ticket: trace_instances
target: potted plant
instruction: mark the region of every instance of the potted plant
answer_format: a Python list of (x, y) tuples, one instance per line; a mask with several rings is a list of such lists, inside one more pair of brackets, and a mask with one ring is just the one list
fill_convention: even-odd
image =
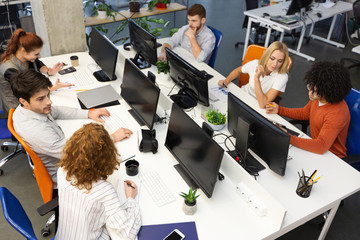
[(152, 11), (151, 10), (156, 6), (156, 8), (162, 10), (166, 9), (168, 4), (170, 4), (170, 0), (151, 0), (148, 4), (148, 10)]
[(167, 74), (169, 72), (170, 68), (168, 61), (157, 61), (156, 64), (158, 71), (159, 75), (161, 73)]
[(216, 131), (216, 130), (220, 130), (225, 126), (226, 120), (226, 115), (221, 113), (216, 110), (212, 109), (211, 109), (206, 112), (206, 117), (207, 121), (212, 128)]
[(140, 10), (140, 2), (138, 1), (132, 0), (129, 2), (129, 6), (130, 12), (139, 12)]
[(188, 193), (185, 193), (183, 192), (179, 195), (184, 198), (183, 209), (184, 213), (187, 215), (193, 215), (196, 211), (197, 210), (196, 199), (201, 195), (196, 195), (197, 189), (193, 190), (191, 186)]
[(99, 18), (103, 18), (112, 17), (114, 21), (117, 13), (112, 9), (110, 5), (108, 5), (105, 1), (101, 0), (88, 0), (83, 3), (85, 3), (84, 8), (85, 8), (91, 4), (93, 5), (92, 14), (92, 16), (98, 16)]

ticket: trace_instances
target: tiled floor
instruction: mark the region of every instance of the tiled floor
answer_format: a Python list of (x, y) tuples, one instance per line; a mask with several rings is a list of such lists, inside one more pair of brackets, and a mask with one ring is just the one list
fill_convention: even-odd
[[(230, 73), (231, 70), (240, 65), (243, 51), (243, 45), (236, 48), (234, 46), (237, 41), (245, 40), (245, 30), (241, 28), (244, 17), (242, 13), (245, 8), (245, 1), (234, 0), (216, 1), (205, 0), (199, 1), (195, 1), (189, 0), (189, 6), (196, 2), (204, 5), (207, 10), (207, 23), (212, 26), (222, 31), (224, 36), (223, 41), (220, 47), (215, 65), (215, 69), (225, 76)], [(47, 218), (38, 216), (36, 208), (42, 204), (42, 200), (38, 189), (24, 154), (14, 159), (4, 167), (4, 175), (0, 177), (0, 186), (6, 186), (19, 198), (30, 218), (38, 238), (42, 239), (40, 231)], [(343, 239), (352, 240), (359, 239), (360, 233), (360, 228), (358, 227), (360, 220), (360, 193), (356, 193), (345, 200), (345, 205), (339, 209), (337, 213), (326, 238), (328, 240), (336, 240)], [(309, 62), (302, 58), (291, 54), (293, 62), (286, 91), (283, 95), (282, 105), (292, 107), (302, 107), (308, 100), (306, 87), (302, 81), (306, 71), (312, 66), (313, 62)], [(320, 42), (315, 40), (311, 40), (301, 48), (304, 53), (313, 55), (318, 60), (330, 60), (334, 61), (346, 56), (360, 59), (360, 55), (351, 52), (352, 45), (347, 44), (345, 49), (338, 48)], [(317, 239), (320, 232), (319, 224), (322, 222), (322, 217), (320, 216), (279, 238), (283, 240)], [(19, 234), (13, 230), (0, 213), (0, 227), (1, 239), (20, 239)], [(360, 88), (359, 69), (351, 69), (352, 85), (358, 89)], [(176, 24), (179, 26), (185, 23), (185, 13), (177, 13), (176, 18)], [(296, 48), (290, 37), (286, 38), (285, 41), (289, 47)], [(326, 33), (326, 28), (317, 28), (314, 30), (320, 33)], [(174, 15), (164, 15), (163, 17), (172, 20)], [(0, 152), (0, 157), (6, 155)]]

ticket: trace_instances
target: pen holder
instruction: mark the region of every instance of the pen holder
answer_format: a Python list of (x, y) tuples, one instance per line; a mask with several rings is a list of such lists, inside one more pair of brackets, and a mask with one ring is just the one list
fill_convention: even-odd
[(305, 176), (305, 183), (304, 180), (301, 176), (299, 179), (298, 185), (297, 186), (296, 193), (301, 197), (306, 198), (310, 196), (310, 193), (312, 189), (312, 185), (314, 184), (306, 184), (306, 183), (309, 179), (310, 178)]

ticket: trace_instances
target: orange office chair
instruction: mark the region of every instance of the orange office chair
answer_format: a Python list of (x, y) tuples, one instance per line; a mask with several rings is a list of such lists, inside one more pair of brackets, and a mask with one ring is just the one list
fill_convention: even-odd
[[(265, 47), (253, 44), (254, 45), (250, 45), (247, 49), (242, 63), (242, 66), (248, 62), (256, 59), (260, 59), (267, 48)], [(239, 76), (239, 87), (240, 87), (247, 84), (249, 81), (249, 75), (244, 73)], [(288, 68), (288, 72), (290, 69), (292, 64), (292, 60), (289, 56)]]
[[(28, 156), (32, 161), (34, 165), (34, 175), (36, 179), (39, 189), (43, 199), (44, 203), (50, 202), (53, 198), (53, 183), (52, 179), (40, 158), (37, 155), (21, 138), (14, 130), (13, 121), (13, 113), (16, 109), (10, 109), (8, 119), (8, 129), (12, 134), (24, 148)], [(42, 231), (42, 236), (46, 236), (50, 234), (49, 226), (55, 219), (55, 215), (52, 215), (46, 224), (45, 228)]]

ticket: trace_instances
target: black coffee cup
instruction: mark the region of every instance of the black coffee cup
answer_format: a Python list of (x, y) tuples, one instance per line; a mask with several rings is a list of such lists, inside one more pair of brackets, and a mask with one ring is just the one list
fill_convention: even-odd
[(126, 171), (127, 175), (132, 176), (134, 176), (138, 174), (139, 162), (135, 160), (130, 160), (125, 163), (126, 169)]

